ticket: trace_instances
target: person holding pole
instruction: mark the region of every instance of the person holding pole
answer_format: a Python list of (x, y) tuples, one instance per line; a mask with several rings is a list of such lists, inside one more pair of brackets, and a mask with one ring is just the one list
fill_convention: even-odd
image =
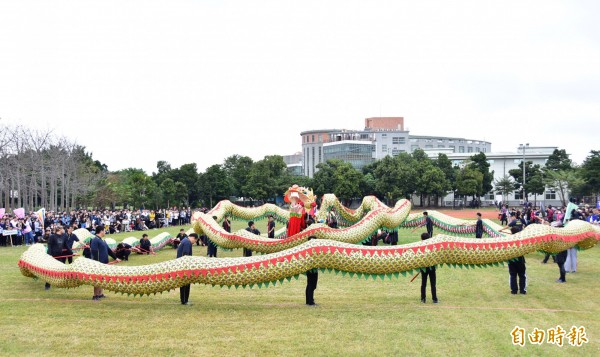
[[(421, 292), (421, 302), (426, 304), (426, 299), (427, 277), (429, 277), (431, 288), (432, 302), (437, 305), (438, 301), (436, 291), (436, 270), (435, 266), (430, 266), (432, 267), (421, 268), (420, 271), (422, 277)], [(425, 240), (430, 238), (429, 233), (421, 233), (421, 240)]]
[[(182, 239), (177, 249), (177, 258), (180, 258), (184, 256), (192, 256), (193, 251), (192, 250), (193, 245), (198, 241), (198, 235), (195, 233), (191, 233), (190, 235)], [(180, 300), (182, 305), (191, 305), (189, 302), (190, 289), (191, 285), (188, 284), (180, 287)]]
[[(105, 234), (105, 228), (102, 224), (95, 227), (95, 235), (92, 239), (90, 243), (91, 260), (92, 259), (104, 264), (108, 264), (108, 256), (110, 256), (118, 262), (120, 261), (106, 243), (103, 238)], [(94, 286), (94, 295), (92, 300), (97, 301), (106, 296), (103, 293), (103, 288)]]

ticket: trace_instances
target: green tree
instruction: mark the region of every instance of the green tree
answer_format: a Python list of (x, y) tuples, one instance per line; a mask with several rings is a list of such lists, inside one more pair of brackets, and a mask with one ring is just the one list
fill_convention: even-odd
[(477, 194), (479, 197), (488, 193), (492, 191), (493, 187), (492, 183), (494, 176), (494, 171), (490, 171), (490, 165), (487, 160), (485, 153), (481, 152), (477, 154), (470, 157), (468, 166), (472, 169), (478, 170), (483, 176), (483, 179), (481, 189)]
[(177, 181), (179, 182), (175, 182), (175, 189), (174, 202), (179, 206), (188, 206), (189, 202), (187, 201), (188, 193), (188, 189), (184, 183)]
[(567, 199), (570, 191), (584, 184), (586, 182), (580, 178), (574, 170), (561, 170), (557, 171), (549, 170), (546, 175), (545, 183), (549, 187), (557, 192), (564, 207), (568, 204)]
[(508, 200), (508, 195), (516, 189), (514, 181), (512, 180), (510, 176), (506, 175), (504, 177), (494, 182), (495, 190), (496, 193), (498, 193), (502, 194), (502, 198), (503, 202), (507, 202)]
[(201, 195), (197, 188), (198, 188), (199, 179), (199, 175), (196, 163), (189, 163), (183, 165), (177, 169), (171, 170), (170, 178), (176, 182), (178, 181), (184, 183), (188, 190), (186, 200), (192, 205), (196, 205), (201, 199)]
[(121, 171), (124, 176), (125, 183), (131, 194), (132, 205), (136, 208), (144, 208), (153, 203), (152, 195), (156, 194), (157, 188), (156, 184), (143, 170), (134, 168), (129, 168)]
[(266, 156), (263, 159), (258, 161), (253, 164), (250, 170), (247, 182), (243, 189), (251, 198), (265, 201), (271, 199), (275, 199), (277, 195), (282, 195), (288, 187), (289, 176), (286, 173), (286, 166), (282, 156), (276, 155)]
[(171, 203), (173, 202), (175, 198), (176, 190), (175, 182), (170, 178), (165, 178), (160, 185), (160, 188), (162, 192), (164, 200), (166, 201), (166, 207), (171, 207)]
[(423, 150), (417, 149), (412, 153), (413, 159), (415, 191), (420, 197), (421, 208), (424, 206), (425, 197), (445, 195), (450, 188), (450, 185), (445, 176), (443, 171), (433, 163)]
[(378, 197), (385, 199), (386, 203), (390, 206), (396, 200), (402, 198), (409, 198), (415, 191), (415, 182), (414, 178), (415, 172), (413, 164), (414, 161), (411, 155), (406, 153), (402, 153), (395, 157), (387, 156), (377, 162), (376, 165), (369, 167), (375, 180), (375, 190)]
[(232, 191), (232, 195), (238, 197), (248, 196), (248, 194), (243, 190), (247, 183), (250, 171), (254, 162), (249, 156), (232, 155), (226, 158), (223, 165), (223, 168), (227, 174), (231, 182)]
[(459, 170), (456, 177), (457, 185), (457, 192), (459, 195), (470, 196), (476, 197), (480, 191), (482, 193), (483, 179), (483, 174), (478, 170), (470, 168), (466, 166)]
[(583, 181), (581, 188), (582, 193), (588, 195), (596, 195), (597, 199), (600, 194), (600, 150), (592, 150), (586, 158), (582, 164), (580, 170), (580, 175)]
[(215, 164), (206, 169), (206, 171), (202, 174), (198, 180), (198, 186), (200, 189), (201, 195), (198, 199), (203, 198), (209, 205), (209, 207), (213, 207), (216, 202), (223, 199), (228, 198), (229, 194), (231, 191), (230, 183), (224, 170), (221, 165)]
[[(527, 201), (529, 193), (538, 193), (536, 194), (544, 193), (538, 190), (539, 179), (535, 179), (535, 176), (542, 175), (540, 165), (536, 164), (535, 166), (531, 161), (525, 161), (525, 187), (523, 187), (523, 162), (520, 163), (516, 169), (509, 170), (509, 173), (515, 181), (515, 189), (520, 189), (523, 194), (524, 200)], [(529, 181), (533, 181), (532, 185), (529, 185)], [(530, 191), (532, 190), (536, 192)]]
[(343, 202), (347, 204), (353, 198), (361, 197), (363, 193), (362, 189), (365, 185), (364, 177), (363, 173), (355, 169), (350, 163), (339, 160), (328, 160), (327, 162), (318, 164), (319, 171), (315, 173), (312, 182), (313, 191), (316, 195), (321, 196), (327, 193), (333, 193)]
[(565, 170), (569, 170), (573, 168), (573, 163), (564, 149), (560, 150), (559, 149), (555, 149), (546, 162), (545, 169), (555, 171)]

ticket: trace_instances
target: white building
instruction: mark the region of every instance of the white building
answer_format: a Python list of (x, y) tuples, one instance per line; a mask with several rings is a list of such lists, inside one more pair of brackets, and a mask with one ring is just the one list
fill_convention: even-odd
[[(549, 157), (557, 147), (525, 147), (524, 151), (522, 147), (513, 152), (493, 152), (485, 153), (487, 160), (490, 165), (490, 171), (494, 171), (494, 182), (501, 179), (505, 176), (510, 176), (509, 171), (513, 169), (518, 169), (520, 163), (524, 160), (527, 162), (544, 167)], [(454, 165), (460, 166), (465, 164), (471, 156), (475, 155), (475, 153), (457, 153), (453, 152), (449, 149), (424, 149), (429, 157), (433, 159), (437, 158), (439, 153), (445, 153)], [(545, 193), (534, 198), (534, 195), (528, 194), (528, 201), (532, 201), (542, 202), (545, 206), (550, 205), (560, 205), (561, 201), (559, 195), (552, 190), (547, 189)], [(517, 205), (523, 202), (522, 193), (519, 189), (508, 196), (508, 203), (511, 205)], [(491, 192), (481, 198), (484, 205), (502, 200), (501, 195), (494, 192)], [(452, 205), (454, 198), (452, 193), (444, 198), (444, 205)]]

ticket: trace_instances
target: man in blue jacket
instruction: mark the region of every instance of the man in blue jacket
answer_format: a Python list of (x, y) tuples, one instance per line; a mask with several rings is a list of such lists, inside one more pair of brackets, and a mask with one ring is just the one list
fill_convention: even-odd
[[(100, 225), (95, 228), (95, 235), (92, 239), (90, 243), (91, 259), (92, 259), (104, 264), (108, 264), (109, 260), (108, 259), (109, 254), (114, 260), (120, 261), (109, 247), (103, 238), (105, 234), (104, 226)], [(92, 300), (96, 301), (106, 296), (103, 293), (103, 288), (94, 286), (94, 295)]]
[[(177, 249), (177, 258), (180, 258), (184, 256), (192, 256), (192, 246), (196, 243), (198, 239), (198, 235), (195, 233), (191, 233), (190, 235), (182, 239)], [(182, 305), (192, 305), (188, 302), (190, 293), (190, 284), (180, 287), (180, 299)]]

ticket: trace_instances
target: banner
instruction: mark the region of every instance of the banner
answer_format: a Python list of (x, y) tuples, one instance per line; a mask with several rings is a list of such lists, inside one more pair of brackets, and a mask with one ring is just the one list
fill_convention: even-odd
[(0, 219), (2, 219), (5, 213), (5, 209), (4, 208), (0, 208)]
[(41, 225), (42, 231), (43, 231), (45, 227), (44, 228), (45, 212), (45, 208), (41, 208), (41, 209), (36, 212), (35, 211), (36, 216), (39, 221)]
[(571, 214), (573, 210), (577, 210), (578, 208), (578, 206), (571, 202), (567, 205), (565, 212), (565, 214), (563, 220), (563, 224), (564, 224), (571, 219)]
[(24, 208), (17, 208), (19, 209), (14, 209), (13, 212), (17, 218), (19, 218), (23, 219), (25, 216), (25, 212)]

